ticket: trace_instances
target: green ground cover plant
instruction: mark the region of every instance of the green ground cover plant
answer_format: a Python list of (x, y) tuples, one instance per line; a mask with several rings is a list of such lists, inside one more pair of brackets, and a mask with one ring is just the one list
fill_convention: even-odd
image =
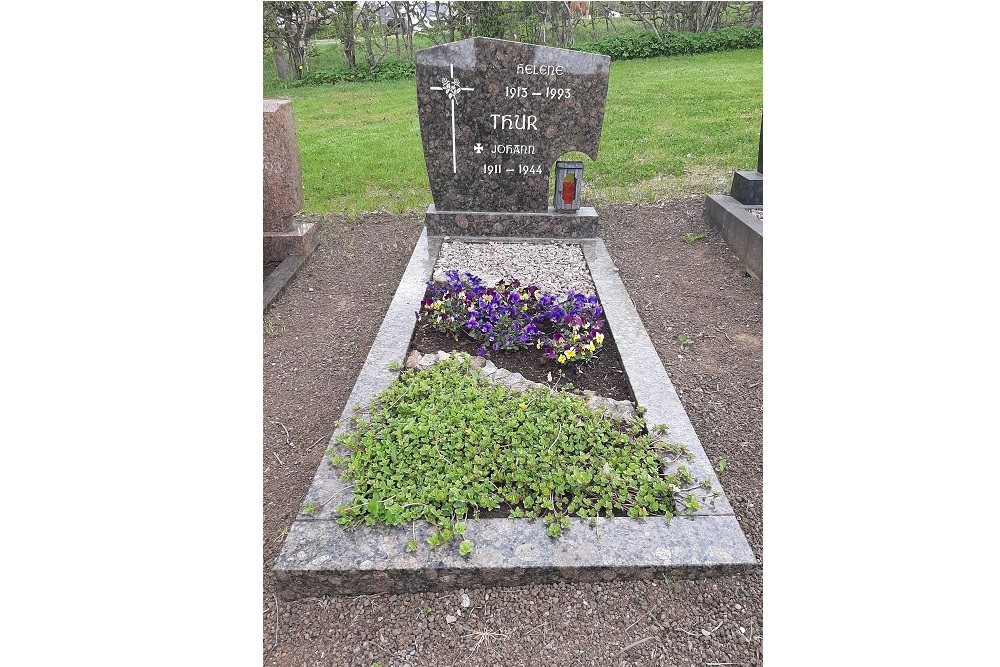
[[(581, 396), (568, 392), (549, 392), (545, 387), (523, 393), (490, 382), (473, 369), (469, 355), (457, 355), (425, 370), (405, 370), (372, 403), (367, 417), (353, 417), (351, 428), (337, 437), (327, 454), (352, 485), (353, 498), (337, 509), (341, 526), (386, 524), (392, 526), (423, 520), (435, 527), (427, 543), (432, 549), (457, 540), (460, 555), (472, 553), (473, 541), (466, 531), (466, 519), (501, 510), (511, 518), (543, 519), (548, 536), (556, 538), (570, 525), (569, 518), (625, 515), (636, 518), (661, 516), (669, 520), (680, 506), (688, 514), (700, 508), (695, 489), (710, 489), (709, 480), (700, 482), (681, 464), (674, 473), (664, 472), (664, 457), (677, 461), (688, 454), (682, 446), (665, 442), (666, 427), (653, 427), (648, 434), (641, 416), (631, 423), (606, 418), (601, 410), (591, 411)], [(409, 541), (408, 552), (418, 549), (415, 537)]]
[[(585, 165), (581, 194), (587, 205), (645, 202), (697, 193), (726, 193), (734, 171), (756, 165), (762, 107), (762, 49), (750, 49), (673, 58), (663, 57), (612, 62), (605, 118), (597, 162), (579, 153), (568, 153), (566, 159), (581, 159)], [(303, 212), (315, 214), (337, 213), (353, 217), (372, 211), (424, 213), (432, 200), (422, 150), (413, 80), (313, 85), (265, 84), (265, 96), (292, 99), (300, 151), (304, 196)]]

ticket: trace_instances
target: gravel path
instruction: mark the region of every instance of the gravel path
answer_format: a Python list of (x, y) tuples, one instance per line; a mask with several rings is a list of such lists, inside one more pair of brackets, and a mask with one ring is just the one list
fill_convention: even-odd
[[(422, 227), (420, 217), (376, 214), (353, 223), (334, 217), (322, 220), (321, 247), (264, 318), (264, 385), (262, 466), (264, 482), (262, 649), (264, 665), (438, 666), (455, 665), (653, 665), (762, 665), (762, 572), (696, 581), (645, 581), (474, 589), (422, 594), (304, 599), (290, 603), (276, 600), (272, 566), (322, 456), (334, 423), (338, 419)], [(728, 461), (721, 483), (760, 562), (763, 557), (762, 476), (762, 284), (747, 275), (719, 236), (702, 222), (703, 197), (654, 205), (602, 207), (600, 232), (712, 463)], [(706, 232), (707, 237), (690, 245), (681, 241), (683, 234)], [(677, 337), (682, 333), (694, 343), (681, 346)]]

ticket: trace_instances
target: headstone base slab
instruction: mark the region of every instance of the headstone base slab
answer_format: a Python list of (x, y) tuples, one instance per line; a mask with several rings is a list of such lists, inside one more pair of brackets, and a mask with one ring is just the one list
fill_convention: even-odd
[(316, 223), (294, 222), (289, 230), (278, 232), (263, 232), (263, 248), (264, 262), (280, 262), (290, 255), (310, 255), (316, 248), (319, 241), (318, 233), (319, 229)]
[(437, 211), (435, 205), (431, 203), (425, 218), (428, 236), (520, 237), (551, 238), (597, 238), (598, 215), (594, 207), (581, 207), (578, 211), (557, 213), (551, 205), (546, 212), (489, 212), (467, 211)]

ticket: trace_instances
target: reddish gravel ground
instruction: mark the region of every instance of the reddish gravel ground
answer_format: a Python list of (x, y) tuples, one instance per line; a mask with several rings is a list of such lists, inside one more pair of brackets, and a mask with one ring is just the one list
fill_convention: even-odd
[[(601, 584), (480, 588), (439, 593), (277, 600), (272, 566), (302, 501), (422, 228), (421, 216), (373, 214), (353, 223), (337, 217), (321, 218), (321, 246), (263, 318), (263, 469), (264, 487), (262, 664), (300, 667), (308, 665), (394, 666), (497, 665), (762, 665), (762, 572), (696, 581), (641, 581)], [(719, 236), (702, 221), (703, 196), (646, 205), (599, 207), (602, 236), (712, 463), (728, 461), (722, 483), (760, 564), (763, 556), (762, 477), (762, 284), (747, 274)], [(705, 238), (690, 244), (681, 241), (686, 232), (708, 232)], [(682, 348), (677, 337), (682, 333), (695, 342)]]

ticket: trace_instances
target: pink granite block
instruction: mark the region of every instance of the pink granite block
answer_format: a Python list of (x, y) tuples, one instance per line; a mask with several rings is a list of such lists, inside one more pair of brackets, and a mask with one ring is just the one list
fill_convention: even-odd
[(301, 171), (297, 138), (295, 131), (291, 100), (263, 100), (263, 232), (280, 232), (289, 230), (293, 223), (293, 216), (302, 209), (303, 201)]
[(263, 236), (263, 253), (265, 262), (275, 262), (284, 260), (288, 255), (310, 255), (316, 248), (319, 241), (318, 232), (320, 227), (315, 223), (307, 223), (295, 221), (291, 224), (290, 228), (279, 232), (265, 232)]

